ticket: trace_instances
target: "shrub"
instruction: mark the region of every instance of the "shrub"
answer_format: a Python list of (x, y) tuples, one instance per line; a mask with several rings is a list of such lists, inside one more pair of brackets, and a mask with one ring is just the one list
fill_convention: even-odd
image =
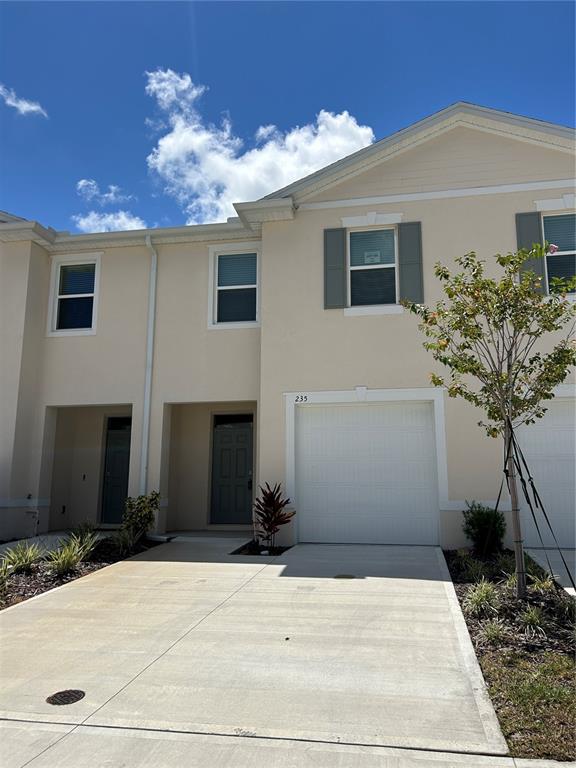
[(0, 603), (2, 603), (6, 600), (7, 596), (7, 585), (9, 572), (8, 567), (5, 561), (0, 561)]
[(125, 532), (123, 535), (123, 542), (125, 546), (131, 537), (132, 545), (130, 551), (134, 549), (139, 540), (143, 537), (154, 524), (159, 507), (160, 494), (156, 491), (152, 491), (150, 494), (127, 498), (125, 510), (123, 517), (121, 530)]
[(96, 531), (96, 527), (94, 523), (90, 521), (83, 521), (72, 529), (72, 533), (81, 538)]
[(467, 502), (468, 509), (463, 512), (464, 519), (463, 530), (466, 536), (472, 541), (475, 553), (484, 558), (499, 552), (502, 548), (502, 542), (506, 528), (504, 516), (501, 512), (482, 505), (474, 501), (470, 503)]
[(520, 615), (519, 620), (524, 629), (524, 633), (527, 638), (533, 638), (537, 636), (546, 637), (546, 633), (544, 627), (544, 618), (541, 609), (536, 606), (528, 606)]
[(51, 571), (54, 575), (61, 576), (75, 571), (78, 567), (82, 560), (82, 552), (78, 544), (77, 540), (70, 537), (67, 541), (63, 543), (55, 550), (49, 552), (46, 557)]
[(68, 542), (77, 547), (81, 560), (87, 560), (94, 550), (98, 542), (98, 537), (96, 533), (87, 531), (83, 533), (72, 533), (69, 537)]
[(282, 497), (281, 484), (276, 484), (272, 489), (267, 482), (264, 488), (260, 485), (260, 495), (256, 500), (254, 507), (256, 521), (256, 525), (263, 533), (263, 539), (267, 541), (273, 549), (275, 545), (275, 536), (281, 526), (287, 523), (295, 515), (295, 511), (285, 509), (290, 502), (290, 499)]
[(469, 615), (478, 618), (486, 617), (492, 615), (497, 614), (499, 603), (497, 588), (493, 583), (489, 582), (482, 578), (469, 589), (463, 601), (463, 607), (465, 612)]
[(37, 543), (29, 544), (24, 541), (17, 543), (17, 544), (6, 552), (3, 558), (3, 563), (14, 573), (30, 573), (34, 564), (42, 558), (42, 550)]
[(509, 552), (499, 552), (494, 559), (494, 565), (496, 570), (500, 573), (507, 575), (515, 571), (515, 557), (513, 553)]
[(553, 577), (549, 573), (545, 573), (541, 576), (528, 574), (531, 583), (531, 587), (537, 592), (544, 594), (556, 591), (556, 586)]
[(497, 645), (503, 642), (508, 634), (509, 628), (505, 621), (499, 618), (495, 618), (484, 622), (482, 625), (482, 632), (487, 642), (493, 645)]
[(503, 583), (506, 588), (511, 590), (515, 590), (517, 585), (517, 577), (515, 572), (510, 572), (508, 573), (504, 573)]
[(125, 557), (133, 553), (136, 546), (137, 541), (132, 530), (127, 528), (122, 528), (114, 532), (114, 533), (109, 539), (113, 552), (120, 557)]
[(465, 563), (462, 572), (464, 577), (467, 581), (476, 582), (483, 578), (487, 578), (489, 575), (489, 569), (483, 561), (470, 557)]

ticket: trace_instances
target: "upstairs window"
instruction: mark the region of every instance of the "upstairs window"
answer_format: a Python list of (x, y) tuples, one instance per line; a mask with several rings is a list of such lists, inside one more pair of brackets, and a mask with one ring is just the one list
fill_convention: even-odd
[(397, 300), (397, 277), (396, 238), (394, 229), (382, 229), (365, 231), (353, 231), (349, 233), (349, 264), (350, 306), (395, 304)]
[(218, 254), (217, 259), (216, 304), (216, 323), (256, 322), (257, 318), (257, 253), (241, 253), (239, 254)]
[(96, 301), (99, 265), (99, 254), (92, 258), (81, 258), (77, 259), (69, 257), (56, 258), (52, 266), (51, 312), (48, 331), (51, 334), (72, 334), (93, 333), (95, 329)]
[(546, 255), (546, 263), (548, 283), (550, 293), (555, 292), (553, 282), (554, 278), (570, 279), (576, 277), (576, 214), (563, 214), (543, 217), (544, 237), (545, 241), (558, 247), (557, 253)]

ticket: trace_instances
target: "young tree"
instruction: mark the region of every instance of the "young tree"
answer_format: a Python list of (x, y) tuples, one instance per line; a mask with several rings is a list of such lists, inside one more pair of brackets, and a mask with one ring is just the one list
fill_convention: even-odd
[(502, 272), (498, 279), (486, 277), (484, 264), (473, 251), (455, 260), (462, 271), (455, 275), (439, 263), (435, 267), (435, 274), (440, 281), (446, 298), (432, 307), (411, 303), (405, 305), (422, 320), (419, 327), (428, 339), (424, 344), (436, 360), (449, 369), (447, 379), (434, 373), (430, 375), (432, 384), (446, 388), (450, 397), (461, 397), (484, 411), (486, 420), (478, 422), (491, 438), (503, 437), (511, 501), (518, 597), (526, 597), (526, 580), (516, 470), (512, 447), (512, 432), (518, 426), (534, 422), (546, 412), (545, 402), (553, 397), (553, 389), (566, 378), (569, 368), (576, 363), (576, 349), (572, 335), (573, 324), (565, 336), (550, 349), (538, 343), (546, 335), (563, 330), (576, 313), (576, 306), (566, 299), (566, 293), (576, 288), (576, 280), (552, 279), (549, 297), (542, 294), (539, 279), (533, 272), (522, 268), (528, 259), (545, 258), (547, 253), (554, 253), (558, 247), (534, 245), (533, 249), (494, 256)]

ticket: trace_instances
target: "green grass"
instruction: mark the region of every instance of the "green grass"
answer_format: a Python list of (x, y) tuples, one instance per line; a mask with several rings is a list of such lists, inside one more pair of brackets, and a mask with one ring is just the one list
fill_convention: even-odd
[(482, 668), (492, 698), (496, 705), (501, 726), (513, 756), (520, 757), (538, 757), (542, 759), (573, 760), (576, 756), (576, 664), (574, 658), (564, 654), (552, 652), (536, 655), (514, 651), (494, 651), (484, 654), (480, 659)]

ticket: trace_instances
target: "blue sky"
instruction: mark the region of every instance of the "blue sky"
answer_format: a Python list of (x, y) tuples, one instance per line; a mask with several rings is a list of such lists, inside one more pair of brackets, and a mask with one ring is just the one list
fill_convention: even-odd
[(566, 125), (574, 125), (574, 4), (567, 2), (307, 2), (205, 3), (167, 2), (2, 2), (0, 11), (0, 208), (69, 231), (169, 225), (225, 219), (232, 202), (257, 197), (461, 99)]

